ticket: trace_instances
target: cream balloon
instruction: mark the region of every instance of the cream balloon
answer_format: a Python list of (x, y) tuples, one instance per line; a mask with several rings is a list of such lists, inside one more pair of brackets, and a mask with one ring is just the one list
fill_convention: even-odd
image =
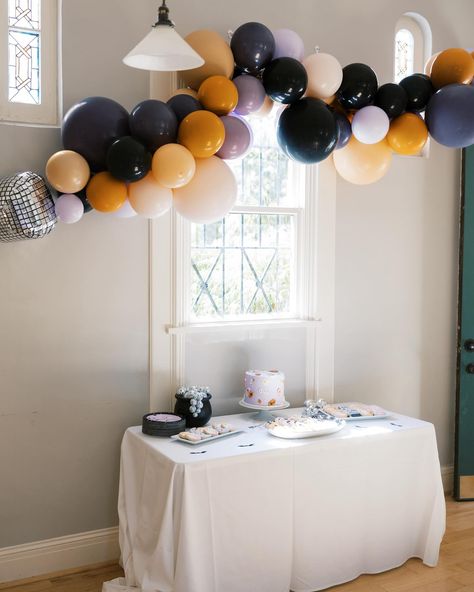
[(187, 86), (197, 90), (204, 80), (215, 75), (220, 75), (230, 79), (234, 70), (234, 58), (231, 50), (225, 39), (216, 32), (211, 30), (197, 30), (186, 36), (185, 40), (205, 61), (204, 65), (200, 67), (180, 72), (181, 77), (185, 84)]
[(308, 75), (308, 84), (305, 96), (323, 99), (327, 99), (336, 93), (340, 86), (343, 78), (343, 73), (341, 65), (335, 57), (329, 54), (323, 53), (316, 53), (307, 57), (302, 61)]
[(129, 202), (135, 212), (141, 216), (148, 218), (156, 218), (166, 213), (172, 207), (172, 191), (168, 188), (161, 186), (155, 179), (151, 172), (144, 178), (137, 182), (130, 184), (129, 189)]
[(359, 142), (353, 135), (348, 144), (343, 148), (332, 153), (335, 167), (340, 176), (349, 182), (358, 185), (364, 185), (374, 183), (383, 177), (388, 170), (392, 159), (392, 152), (386, 138), (377, 144), (364, 144)]
[(196, 223), (211, 223), (220, 220), (231, 210), (235, 203), (237, 196), (237, 183), (233, 172), (225, 162), (216, 156), (203, 159), (196, 159), (196, 171), (192, 180), (184, 187), (173, 190), (173, 201), (175, 209), (185, 218)]

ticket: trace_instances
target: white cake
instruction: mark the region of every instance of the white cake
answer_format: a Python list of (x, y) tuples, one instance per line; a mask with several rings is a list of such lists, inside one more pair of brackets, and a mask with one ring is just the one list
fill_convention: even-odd
[(249, 404), (257, 406), (278, 406), (285, 404), (284, 389), (284, 374), (277, 370), (250, 370), (245, 373), (245, 388), (244, 401)]

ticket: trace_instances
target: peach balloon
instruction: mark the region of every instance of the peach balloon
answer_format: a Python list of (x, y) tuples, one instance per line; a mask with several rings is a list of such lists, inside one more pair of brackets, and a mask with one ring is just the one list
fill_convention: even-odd
[(264, 101), (264, 102), (260, 108), (256, 111), (252, 113), (252, 116), (256, 116), (262, 118), (268, 116), (272, 111), (274, 106), (274, 102), (266, 95)]
[(372, 144), (364, 144), (352, 137), (347, 145), (343, 148), (333, 153), (333, 158), (336, 169), (340, 176), (351, 183), (359, 185), (364, 185), (376, 182), (384, 176), (388, 170), (392, 159), (392, 152), (385, 138), (380, 143)]
[(199, 30), (191, 33), (185, 37), (186, 42), (204, 59), (205, 63), (201, 67), (181, 72), (181, 77), (185, 85), (197, 90), (204, 80), (214, 75), (221, 75), (231, 79), (234, 69), (234, 58), (231, 50), (225, 39), (216, 32), (211, 30)]
[(185, 146), (192, 154), (195, 158), (206, 158), (215, 154), (223, 145), (225, 138), (225, 128), (223, 123), (217, 115), (205, 110), (200, 110), (191, 113), (183, 119), (179, 127), (178, 134), (178, 139), (179, 143)]
[(306, 92), (306, 96), (323, 99), (327, 99), (336, 93), (340, 86), (343, 78), (343, 73), (341, 65), (335, 57), (329, 54), (323, 53), (315, 53), (310, 55), (303, 60), (303, 64), (308, 74), (308, 84)]
[(387, 136), (387, 140), (390, 146), (396, 153), (404, 155), (415, 155), (420, 153), (428, 138), (428, 129), (423, 119), (419, 116), (413, 113), (405, 113), (392, 120)]
[(431, 80), (435, 88), (439, 89), (450, 84), (458, 83), (465, 84), (470, 84), (474, 76), (474, 60), (470, 53), (464, 49), (460, 48), (451, 48), (441, 52), (433, 62), (431, 70)]
[(92, 177), (86, 189), (86, 193), (87, 199), (92, 207), (98, 211), (107, 213), (116, 211), (121, 207), (127, 198), (127, 187), (126, 183), (115, 179), (109, 172), (101, 172)]
[(215, 156), (209, 158), (196, 160), (196, 173), (190, 183), (183, 187), (173, 191), (173, 202), (176, 209), (184, 218), (196, 223), (210, 223), (220, 220), (231, 210), (235, 203), (237, 196), (237, 184), (234, 174), (226, 162)]
[(204, 108), (220, 116), (228, 114), (235, 109), (238, 102), (238, 90), (234, 83), (224, 76), (211, 76), (200, 85), (198, 93), (198, 99)]
[(148, 218), (155, 218), (165, 214), (172, 207), (172, 193), (171, 189), (164, 187), (158, 183), (151, 172), (144, 178), (137, 182), (130, 184), (129, 189), (129, 202), (135, 212), (141, 216)]
[(191, 181), (196, 169), (196, 163), (194, 157), (188, 149), (178, 144), (166, 144), (158, 149), (153, 155), (152, 164), (152, 171), (156, 181), (165, 187), (172, 189), (184, 186)]
[(52, 155), (47, 162), (45, 171), (48, 181), (54, 188), (62, 193), (73, 194), (83, 189), (86, 185), (90, 177), (90, 169), (88, 164), (84, 157), (75, 151), (67, 150), (62, 150)]
[(172, 94), (170, 98), (180, 94), (185, 94), (191, 96), (197, 100), (198, 99), (198, 95), (197, 91), (189, 88), (182, 88), (177, 90)]

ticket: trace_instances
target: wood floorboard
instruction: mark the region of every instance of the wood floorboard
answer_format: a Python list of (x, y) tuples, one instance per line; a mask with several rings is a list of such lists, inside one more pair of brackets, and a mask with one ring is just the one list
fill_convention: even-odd
[[(449, 499), (447, 503), (447, 531), (441, 547), (440, 560), (438, 566), (434, 568), (427, 567), (418, 559), (411, 559), (402, 566), (384, 573), (372, 575), (363, 575), (351, 582), (330, 588), (328, 592), (474, 592), (474, 502), (465, 502), (459, 503)], [(122, 569), (117, 565), (104, 565), (96, 568), (85, 570), (79, 573), (57, 574), (30, 582), (12, 583), (8, 586), (0, 585), (1, 592), (101, 592), (102, 582), (123, 576)]]

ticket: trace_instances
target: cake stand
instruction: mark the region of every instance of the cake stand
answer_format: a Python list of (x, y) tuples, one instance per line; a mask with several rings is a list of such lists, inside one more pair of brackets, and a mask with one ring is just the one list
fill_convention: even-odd
[(268, 406), (254, 405), (248, 403), (243, 399), (239, 400), (239, 404), (243, 407), (257, 411), (254, 417), (255, 420), (262, 421), (272, 421), (274, 418), (273, 414), (269, 411), (273, 411), (285, 409), (289, 407), (290, 403), (286, 401), (283, 404), (279, 405)]

